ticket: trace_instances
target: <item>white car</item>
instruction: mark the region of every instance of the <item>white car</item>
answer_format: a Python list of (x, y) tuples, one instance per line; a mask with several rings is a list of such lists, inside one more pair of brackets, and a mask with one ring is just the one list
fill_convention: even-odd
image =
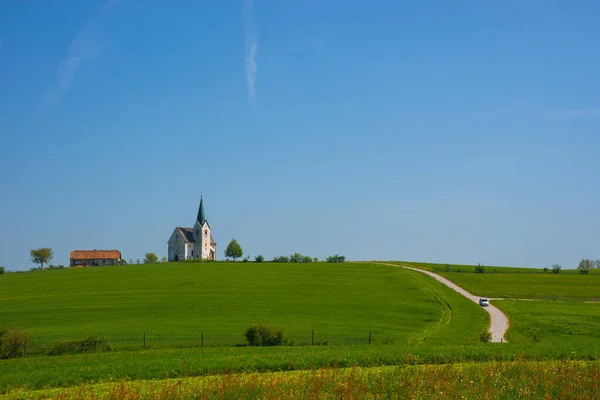
[(489, 302), (487, 298), (480, 298), (479, 301), (479, 305), (483, 307), (489, 306)]

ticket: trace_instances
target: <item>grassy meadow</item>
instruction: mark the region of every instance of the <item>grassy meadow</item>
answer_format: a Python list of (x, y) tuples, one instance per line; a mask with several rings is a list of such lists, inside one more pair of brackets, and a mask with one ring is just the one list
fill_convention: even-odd
[[(307, 264), (253, 263), (179, 263), (57, 270), (2, 275), (3, 289), (0, 293), (1, 318), (3, 325), (22, 328), (29, 333), (34, 342), (30, 352), (42, 351), (58, 339), (81, 339), (90, 335), (105, 336), (117, 349), (137, 349), (143, 347), (143, 336), (146, 331), (147, 347), (200, 346), (204, 335), (204, 345), (237, 345), (245, 343), (244, 332), (254, 321), (280, 326), (297, 344), (312, 342), (312, 329), (317, 341), (326, 341), (330, 344), (367, 344), (370, 331), (374, 343), (403, 343), (437, 329), (443, 316), (443, 307), (420, 277), (412, 278), (409, 272), (390, 267), (348, 263), (342, 264), (312, 263)], [(475, 307), (464, 305), (470, 317), (484, 315)]]
[[(425, 386), (408, 382), (440, 379), (440, 390), (453, 399), (464, 393), (470, 398), (526, 398), (526, 393), (542, 398), (550, 393), (552, 398), (575, 398), (592, 385), (578, 377), (584, 388), (580, 393), (557, 382), (542, 392), (538, 380), (524, 379), (512, 382), (520, 373), (530, 377), (542, 372), (569, 371), (574, 374), (597, 371), (600, 352), (598, 304), (585, 303), (596, 296), (598, 276), (535, 274), (537, 285), (526, 273), (441, 273), (474, 293), (482, 286), (488, 296), (496, 290), (521, 299), (523, 292), (537, 299), (569, 299), (573, 302), (500, 300), (494, 303), (507, 313), (511, 324), (505, 344), (478, 343), (478, 334), (489, 326), (488, 314), (475, 304), (425, 274), (392, 266), (364, 263), (327, 264), (241, 263), (179, 263), (56, 270), (2, 275), (0, 279), (0, 325), (24, 328), (33, 340), (25, 357), (0, 361), (0, 392), (11, 398), (32, 398), (41, 389), (40, 395), (61, 398), (85, 398), (92, 394), (98, 398), (159, 398), (161, 392), (175, 398), (188, 398), (199, 390), (207, 398), (270, 397), (264, 393), (286, 393), (292, 398), (307, 398), (301, 388), (315, 387), (315, 376), (321, 376), (321, 398), (339, 398), (341, 387), (362, 388), (377, 397), (403, 396), (407, 388), (426, 397), (434, 395)], [(244, 330), (255, 321), (279, 326), (293, 339), (294, 346), (259, 348), (245, 346)], [(108, 338), (115, 351), (51, 356), (45, 354), (57, 339), (79, 340), (94, 334)], [(449, 377), (468, 371), (464, 379), (498, 369), (508, 373), (501, 386), (501, 375), (491, 374), (486, 382), (489, 392), (475, 386), (469, 390)], [(278, 373), (253, 377), (248, 389), (245, 374), (270, 372)], [(283, 375), (283, 371), (311, 370), (297, 375)], [(215, 392), (211, 382), (218, 382), (223, 391)], [(317, 345), (311, 347), (313, 329)], [(146, 331), (146, 349), (142, 344)], [(368, 344), (369, 331), (373, 342)], [(72, 389), (51, 389), (78, 386)]]
[(509, 342), (531, 342), (535, 340), (560, 345), (564, 343), (578, 343), (596, 346), (600, 349), (600, 304), (589, 304), (578, 302), (536, 301), (502, 300), (493, 303), (507, 314), (511, 322), (511, 326), (506, 337)]
[(38, 392), (26, 392), (16, 391), (3, 397), (7, 399), (19, 399), (24, 395), (34, 398), (53, 398), (65, 400), (96, 399), (126, 400), (133, 399), (272, 399), (384, 399), (421, 399), (425, 398), (454, 399), (589, 399), (592, 394), (600, 391), (600, 362), (562, 361), (541, 362), (519, 361), (515, 362), (492, 362), (445, 365), (428, 365), (363, 368), (333, 368), (291, 372), (236, 374), (203, 377), (157, 380), (145, 380), (86, 385), (76, 388), (43, 390)]
[[(106, 337), (118, 350), (143, 348), (145, 331), (147, 347), (179, 347), (245, 344), (243, 333), (255, 321), (279, 326), (297, 344), (312, 344), (312, 330), (316, 341), (331, 344), (367, 344), (370, 331), (373, 343), (405, 343), (438, 335), (450, 336), (453, 342), (465, 343), (474, 340), (478, 332), (488, 323), (486, 314), (478, 308), (441, 284), (411, 271), (390, 267), (365, 264), (291, 263), (179, 263), (56, 270), (6, 275), (2, 277), (3, 289), (0, 295), (0, 314), (3, 325), (22, 328), (29, 333), (33, 341), (28, 353), (46, 351), (57, 340), (76, 340), (95, 335)], [(451, 309), (449, 302), (456, 308), (454, 319), (450, 325)], [(463, 326), (471, 327), (465, 333)]]

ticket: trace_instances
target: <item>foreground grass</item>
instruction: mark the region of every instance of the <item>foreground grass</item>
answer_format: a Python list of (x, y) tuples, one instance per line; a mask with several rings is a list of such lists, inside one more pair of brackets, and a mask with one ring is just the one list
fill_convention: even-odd
[(600, 304), (592, 304), (576, 302), (533, 301), (504, 300), (493, 303), (506, 313), (511, 323), (506, 339), (512, 342), (524, 342), (541, 341), (558, 345), (565, 343), (578, 343), (600, 347)]
[[(254, 321), (280, 326), (297, 344), (311, 344), (313, 329), (316, 341), (327, 341), (331, 344), (367, 344), (370, 331), (373, 343), (403, 343), (436, 328), (443, 313), (440, 303), (427, 288), (396, 268), (352, 263), (338, 264), (316, 263), (302, 264), (238, 263), (178, 263), (55, 270), (1, 276), (0, 319), (2, 325), (21, 328), (28, 332), (34, 343), (27, 348), (29, 353), (47, 351), (57, 339), (79, 340), (94, 334), (108, 338), (116, 349), (138, 349), (144, 346), (144, 332), (148, 347), (190, 347), (204, 345), (236, 345), (245, 343), (244, 332)], [(468, 334), (455, 337), (456, 341), (468, 341)]]
[(430, 398), (449, 399), (589, 399), (600, 393), (600, 362), (510, 362), (470, 363), (466, 364), (365, 368), (342, 369), (338, 368), (285, 373), (231, 375), (151, 381), (123, 382), (38, 392), (15, 392), (5, 398), (49, 398), (78, 400), (91, 398), (120, 400), (139, 399), (257, 399), (360, 399), (368, 398), (417, 399)]
[(174, 378), (234, 373), (305, 370), (332, 367), (361, 367), (497, 361), (510, 361), (533, 360), (539, 361), (560, 360), (600, 360), (600, 347), (593, 343), (542, 343), (519, 343), (434, 346), (427, 344), (416, 346), (383, 345), (361, 346), (283, 347), (276, 348), (224, 347), (181, 349), (164, 349), (73, 355), (52, 357), (42, 356), (5, 360), (0, 360), (0, 393), (16, 390), (31, 390), (126, 380)]

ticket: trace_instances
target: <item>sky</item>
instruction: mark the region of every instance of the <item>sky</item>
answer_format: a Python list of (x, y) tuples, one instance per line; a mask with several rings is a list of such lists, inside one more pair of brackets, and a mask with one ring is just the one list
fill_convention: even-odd
[(235, 238), (250, 257), (262, 254), (266, 259), (298, 252), (320, 258), (339, 253), (351, 260), (398, 260), (534, 267), (576, 267), (581, 258), (600, 259), (600, 3), (594, 0), (416, 1), (239, 0), (235, 1), (58, 0), (54, 1), (0, 1), (0, 264), (10, 271), (34, 268), (28, 251), (45, 246), (54, 249), (54, 264), (68, 265), (70, 251), (77, 249), (119, 249), (126, 260), (141, 258), (149, 251), (165, 257), (168, 239), (176, 226), (192, 227), (202, 195), (220, 260), (230, 239)]

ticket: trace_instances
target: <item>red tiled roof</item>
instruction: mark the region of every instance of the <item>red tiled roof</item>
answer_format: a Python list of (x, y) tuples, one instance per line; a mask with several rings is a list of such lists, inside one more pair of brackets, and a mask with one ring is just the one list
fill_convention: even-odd
[(73, 260), (101, 259), (121, 259), (121, 252), (117, 250), (75, 250), (70, 253), (70, 259)]

